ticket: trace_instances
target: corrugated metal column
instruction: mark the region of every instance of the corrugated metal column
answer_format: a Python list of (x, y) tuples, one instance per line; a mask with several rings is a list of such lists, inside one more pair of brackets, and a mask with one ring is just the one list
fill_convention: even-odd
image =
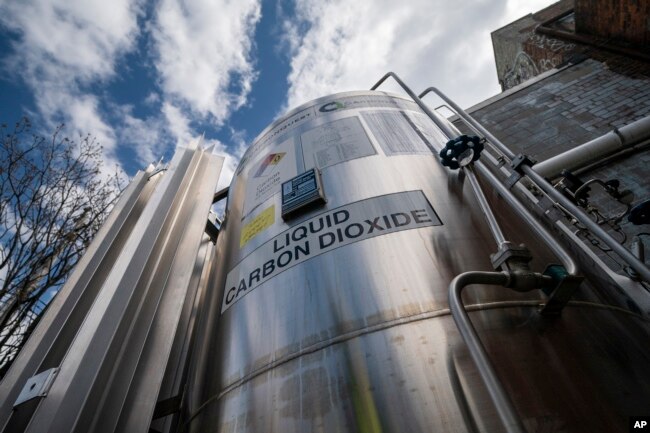
[[(65, 350), (58, 374), (47, 396), (40, 400), (25, 431), (31, 432), (74, 431), (115, 432), (119, 431), (144, 432), (148, 430), (181, 316), (187, 302), (193, 303), (204, 265), (210, 258), (200, 246), (208, 241), (203, 230), (224, 159), (195, 144), (190, 147), (179, 149), (144, 205), (138, 218), (127, 227), (122, 220), (119, 229), (130, 232), (113, 256), (97, 258), (97, 269), (111, 269), (104, 278), (88, 282), (86, 289), (97, 293), (83, 318), (83, 322)], [(4, 432), (24, 431), (24, 421), (15, 423), (10, 420)], [(28, 377), (47, 368), (44, 362), (40, 362), (40, 367), (22, 375)], [(12, 402), (4, 402), (2, 415), (6, 417), (6, 405)], [(17, 379), (14, 388), (13, 394), (21, 381)], [(49, 342), (42, 340), (39, 346), (46, 346)], [(41, 350), (47, 352), (60, 348)], [(0, 420), (4, 424), (7, 418)]]

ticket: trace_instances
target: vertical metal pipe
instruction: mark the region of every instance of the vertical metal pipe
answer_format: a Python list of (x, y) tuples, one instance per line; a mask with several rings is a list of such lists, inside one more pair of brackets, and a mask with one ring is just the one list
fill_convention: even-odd
[(501, 183), (498, 178), (492, 174), (486, 166), (477, 160), (474, 165), (482, 176), (501, 196), (521, 218), (524, 223), (538, 235), (551, 251), (555, 254), (569, 274), (573, 275), (577, 275), (578, 271), (578, 267), (575, 261), (568, 251), (557, 242), (554, 237), (525, 207), (512, 192)]
[(479, 205), (491, 232), (499, 248), (506, 242), (505, 237), (487, 200), (483, 191), (476, 177), (476, 174), (474, 170), (473, 164), (470, 164), (462, 169), (469, 180), (479, 204)]
[[(472, 187), (481, 208), (482, 212), (485, 217), (491, 232), (498, 246), (501, 247), (506, 241), (502, 231), (476, 178), (476, 176), (471, 166), (466, 166), (464, 169)], [(393, 72), (388, 72), (370, 89), (374, 90), (379, 87), (387, 78), (392, 77), (404, 90), (411, 98), (444, 133), (450, 139), (458, 135), (452, 126), (444, 122), (425, 105), (420, 97), (416, 96), (414, 92)]]
[(525, 429), (521, 420), (517, 413), (511, 400), (498, 378), (490, 360), (476, 332), (462, 303), (461, 296), (463, 289), (467, 286), (473, 284), (485, 284), (505, 286), (509, 280), (508, 274), (496, 272), (484, 272), (475, 271), (459, 274), (449, 285), (449, 304), (452, 316), (476, 366), (505, 428), (508, 433), (524, 433)]
[[(643, 279), (650, 282), (650, 269), (640, 261), (628, 250), (604, 230), (587, 215), (551, 185), (543, 176), (538, 173), (531, 166), (523, 164), (521, 169), (526, 176), (552, 199), (558, 202), (565, 208), (580, 222), (584, 225), (620, 256), (627, 264), (640, 274)], [(434, 92), (452, 107), (462, 119), (482, 133), (494, 146), (510, 159), (514, 158), (515, 154), (511, 151), (499, 140), (461, 108), (448, 98), (440, 91), (434, 87), (430, 87), (420, 94), (420, 98), (430, 92)]]

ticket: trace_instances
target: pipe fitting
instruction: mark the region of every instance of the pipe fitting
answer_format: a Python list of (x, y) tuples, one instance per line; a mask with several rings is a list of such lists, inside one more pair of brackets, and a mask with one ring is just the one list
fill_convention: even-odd
[(508, 276), (508, 280), (505, 286), (519, 292), (526, 292), (546, 287), (553, 284), (553, 279), (549, 276), (544, 275), (536, 272), (516, 271), (505, 274)]

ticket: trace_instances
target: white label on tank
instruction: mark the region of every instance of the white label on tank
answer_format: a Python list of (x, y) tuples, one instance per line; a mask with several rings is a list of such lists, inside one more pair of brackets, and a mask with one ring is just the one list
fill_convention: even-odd
[(309, 130), (301, 135), (302, 146), (305, 169), (309, 169), (314, 167), (322, 168), (353, 159), (377, 154), (357, 117), (349, 117), (324, 124)]
[(414, 102), (407, 100), (386, 95), (362, 95), (346, 96), (325, 102), (321, 103), (318, 107), (316, 115), (324, 115), (336, 111), (352, 109), (373, 108), (385, 107), (390, 108), (413, 109), (418, 110), (419, 108)]
[(413, 125), (432, 146), (437, 152), (442, 149), (448, 140), (448, 139), (429, 117), (423, 114), (407, 111), (406, 113), (407, 117), (411, 120)]
[(287, 269), (319, 255), (349, 244), (378, 236), (400, 231), (443, 224), (422, 192), (418, 190), (385, 195), (354, 202), (344, 206), (327, 211), (298, 224), (272, 238), (240, 261), (228, 274), (226, 280), (226, 290), (222, 305), (222, 313), (247, 294)]
[(255, 163), (251, 164), (246, 187), (246, 194), (244, 204), (244, 215), (248, 215), (251, 211), (273, 195), (280, 192), (280, 186), (283, 182), (296, 176), (297, 174), (297, 164), (293, 139), (289, 139), (276, 146), (271, 147)]
[(314, 107), (309, 107), (289, 117), (274, 127), (263, 136), (258, 138), (250, 148), (246, 152), (242, 158), (234, 174), (239, 175), (248, 164), (249, 161), (257, 159), (259, 153), (263, 151), (270, 142), (274, 140), (282, 140), (283, 136), (294, 128), (313, 119), (315, 117), (314, 112)]
[(365, 111), (362, 115), (376, 139), (387, 156), (399, 154), (430, 154), (434, 151), (427, 139), (404, 112), (398, 111), (387, 111), (375, 112)]

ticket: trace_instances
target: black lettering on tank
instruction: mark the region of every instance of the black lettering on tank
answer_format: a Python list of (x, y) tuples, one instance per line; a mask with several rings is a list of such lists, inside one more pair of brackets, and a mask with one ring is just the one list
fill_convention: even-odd
[(376, 229), (379, 230), (384, 230), (384, 228), (379, 225), (378, 222), (380, 218), (381, 217), (377, 217), (372, 220), (373, 221), (367, 220), (364, 221), (369, 225), (369, 229), (367, 233), (370, 234)]
[(412, 210), (411, 213), (415, 222), (415, 223), (420, 224), (420, 223), (433, 222), (430, 218), (425, 209), (418, 209), (416, 210)]
[(290, 250), (283, 252), (277, 259), (277, 263), (279, 268), (283, 268), (284, 267), (290, 263), (292, 259), (292, 252)]
[[(357, 223), (352, 223), (345, 228), (344, 233), (345, 231), (345, 236), (352, 239), (356, 238), (362, 235), (364, 231), (363, 227), (361, 224)], [(355, 228), (355, 230), (354, 231), (351, 229)]]
[(350, 213), (346, 210), (341, 210), (334, 212), (333, 216), (334, 222), (337, 225), (342, 223), (348, 220), (350, 216)]
[(391, 229), (392, 227), (389, 220), (387, 215), (385, 215), (382, 217), (383, 219), (387, 229)]
[(300, 260), (301, 256), (300, 255), (301, 252), (304, 256), (309, 256), (310, 252), (310, 245), (308, 241), (304, 242), (304, 247), (300, 246), (301, 245), (296, 245), (294, 250), (295, 260)]
[[(320, 231), (324, 228), (324, 222), (322, 217), (320, 218), (319, 218), (315, 221), (310, 221), (309, 224), (309, 229), (310, 233), (314, 234), (319, 232)], [(314, 223), (317, 221), (319, 224), (319, 226), (316, 230), (314, 227)]]
[(277, 238), (273, 240), (273, 251), (274, 253), (279, 251), (285, 247), (285, 246), (283, 243), (282, 246), (278, 246), (277, 241), (278, 243), (278, 239)]
[[(405, 213), (401, 212), (390, 214), (394, 227), (400, 227), (408, 225), (411, 221), (411, 219), (409, 215)], [(401, 222), (399, 219), (400, 216), (404, 218)]]
[(235, 296), (236, 287), (231, 287), (228, 291), (226, 295), (226, 304), (229, 304), (234, 300)]
[(327, 248), (333, 244), (336, 240), (336, 238), (334, 234), (330, 232), (326, 232), (319, 236), (319, 245), (321, 249), (323, 249)]
[(272, 274), (275, 269), (275, 265), (273, 260), (270, 260), (263, 264), (263, 278), (265, 278), (271, 274)]
[(247, 289), (246, 283), (244, 279), (241, 279), (238, 289), (236, 293), (236, 297), (240, 297), (239, 296), (241, 292), (245, 292)]
[(249, 287), (253, 286), (253, 281), (255, 278), (255, 283), (259, 283), (260, 279), (260, 269), (258, 267), (249, 274)]
[(291, 237), (293, 241), (298, 241), (303, 239), (308, 235), (306, 226), (299, 226), (292, 232), (292, 236)]

